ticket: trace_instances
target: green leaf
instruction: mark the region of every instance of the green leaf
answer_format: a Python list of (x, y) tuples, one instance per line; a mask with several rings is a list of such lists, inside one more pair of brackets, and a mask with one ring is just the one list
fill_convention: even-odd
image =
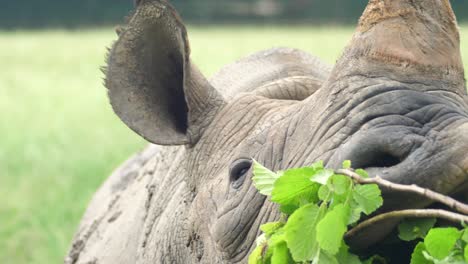
[(281, 205), (280, 207), (280, 211), (285, 214), (290, 215), (292, 215), (299, 207), (299, 205), (293, 204), (289, 204), (285, 205)]
[[(454, 253), (455, 254), (451, 255), (443, 260), (441, 261), (436, 260), (435, 263), (438, 264), (467, 264), (467, 262), (465, 260), (463, 255), (458, 254)], [(463, 252), (459, 252), (457, 253), (461, 253)]]
[(357, 169), (356, 171), (355, 169), (355, 173), (362, 177), (363, 178), (369, 178), (369, 176), (367, 172), (368, 171), (366, 171), (362, 169)]
[(331, 192), (328, 186), (327, 185), (323, 185), (319, 188), (318, 192), (318, 196), (321, 201), (323, 201), (328, 202), (331, 198)]
[(350, 169), (351, 167), (351, 161), (349, 160), (345, 160), (342, 165), (343, 169)]
[(343, 242), (337, 255), (336, 256), (338, 263), (355, 264), (361, 264), (361, 263), (360, 259), (356, 255), (349, 253), (349, 249), (347, 245)]
[(294, 264), (294, 261), (291, 256), (289, 252), (289, 250), (285, 242), (281, 242), (283, 243), (280, 243), (274, 247), (273, 254), (271, 258), (271, 264), (290, 264), (288, 263)]
[(429, 230), (434, 226), (437, 220), (434, 218), (409, 218), (400, 223), (398, 227), (399, 233), (399, 238), (405, 241), (411, 241), (418, 238), (424, 238)]
[(261, 264), (263, 263), (262, 258), (262, 253), (264, 249), (264, 247), (262, 246), (257, 246), (252, 253), (251, 253), (249, 257), (248, 264)]
[(315, 170), (323, 169), (324, 167), (323, 161), (319, 161), (314, 163), (309, 167)]
[(350, 202), (350, 216), (348, 220), (348, 225), (354, 224), (355, 223), (360, 220), (362, 211), (358, 203), (353, 200), (351, 201)]
[(350, 178), (343, 175), (334, 175), (331, 178), (330, 182), (329, 187), (332, 186), (332, 189), (335, 194), (340, 195), (347, 195), (349, 191), (353, 185), (352, 181)]
[(352, 192), (353, 183), (351, 179), (345, 176), (341, 175), (336, 175), (332, 176), (327, 185), (330, 189), (332, 193), (330, 208), (332, 209), (333, 208), (337, 205), (346, 203), (347, 207), (349, 204), (352, 200), (350, 197), (352, 194), (351, 190)]
[(318, 264), (340, 264), (336, 258), (336, 257), (324, 251), (322, 251), (319, 256)]
[(267, 223), (260, 226), (260, 230), (266, 234), (268, 236), (270, 236), (280, 228), (284, 226), (284, 223), (280, 222), (270, 222), (272, 223)]
[(353, 198), (359, 205), (363, 212), (367, 215), (371, 214), (383, 204), (383, 200), (381, 196), (381, 192), (379, 188), (376, 184), (370, 184), (366, 185), (356, 185), (353, 194)]
[(334, 173), (332, 170), (324, 169), (319, 169), (318, 171), (317, 169), (310, 179), (312, 181), (320, 184), (323, 185), (327, 184), (327, 180), (328, 181), (330, 177), (334, 175)]
[(311, 260), (313, 258), (317, 248), (316, 231), (316, 226), (318, 222), (322, 217), (323, 214), (317, 205), (313, 204), (308, 204), (295, 211), (290, 217), (284, 228), (287, 243), (293, 258), (296, 262), (307, 261)]
[(347, 224), (349, 217), (349, 208), (345, 207), (343, 204), (339, 204), (329, 212), (325, 216), (317, 225), (317, 240), (319, 244), (320, 248), (333, 255), (337, 254), (341, 246), (345, 232), (347, 231)]
[(286, 243), (284, 230), (283, 228), (279, 228), (276, 232), (269, 237), (267, 244), (266, 253), (264, 249), (263, 258), (263, 263), (266, 264), (271, 264), (271, 260), (275, 250), (278, 245), (282, 243)]
[(423, 242), (419, 242), (415, 248), (411, 256), (411, 260), (410, 264), (432, 264), (432, 262), (428, 260), (424, 257), (423, 253), (426, 249), (424, 244)]
[(461, 238), (463, 241), (468, 243), (468, 228), (465, 228), (463, 231)]
[[(422, 251), (422, 253), (425, 259), (429, 261), (431, 262), (429, 263), (434, 263), (438, 260), (436, 259), (430, 255), (427, 251), (423, 250), (425, 251)], [(438, 262), (437, 264), (439, 264)]]
[(464, 249), (464, 257), (465, 261), (467, 261), (468, 263), (468, 245), (466, 245)]
[(284, 228), (280, 228), (272, 235), (268, 241), (268, 246), (270, 247), (274, 247), (279, 244), (286, 241), (286, 238)]
[(274, 185), (276, 181), (280, 176), (280, 175), (273, 172), (263, 166), (254, 160), (253, 163), (254, 164), (253, 171), (253, 178), (252, 178), (254, 185), (261, 194), (269, 196), (272, 192)]
[(424, 244), (426, 248), (430, 255), (437, 259), (441, 260), (445, 258), (449, 255), (451, 251), (454, 247), (457, 241), (461, 235), (459, 230), (455, 228), (435, 228), (430, 230), (424, 240)]
[(318, 200), (318, 194), (317, 194), (319, 186), (317, 183), (310, 181), (310, 176), (314, 174), (315, 170), (311, 168), (292, 169), (285, 171), (283, 176), (278, 179), (275, 183), (272, 193), (272, 201), (281, 205), (298, 205), (306, 203), (317, 202)]
[(267, 241), (266, 235), (264, 234), (260, 235), (260, 236), (256, 238), (256, 245), (259, 246), (266, 245)]

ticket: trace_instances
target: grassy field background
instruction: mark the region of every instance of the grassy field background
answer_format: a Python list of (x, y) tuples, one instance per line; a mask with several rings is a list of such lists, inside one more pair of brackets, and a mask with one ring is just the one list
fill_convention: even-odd
[[(103, 65), (106, 49), (115, 37), (111, 28), (98, 30), (72, 31), (0, 32), (0, 220), (0, 263), (48, 263), (60, 263), (68, 249), (70, 241), (91, 196), (116, 166), (145, 145), (144, 141), (127, 129), (113, 113), (108, 103), (99, 67)], [(336, 60), (352, 33), (352, 28), (340, 27), (248, 27), (225, 26), (221, 27), (190, 27), (189, 32), (194, 60), (206, 75), (210, 75), (223, 65), (255, 51), (276, 46), (284, 46), (300, 48), (312, 53), (331, 63)], [(468, 43), (468, 27), (462, 27), (462, 40), (465, 47)], [(468, 49), (464, 49), (464, 58), (468, 62)]]

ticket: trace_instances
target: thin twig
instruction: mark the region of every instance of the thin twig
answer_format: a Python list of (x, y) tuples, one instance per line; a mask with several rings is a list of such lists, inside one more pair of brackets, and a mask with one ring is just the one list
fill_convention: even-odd
[(416, 185), (407, 185), (397, 184), (386, 180), (378, 176), (373, 178), (364, 178), (359, 175), (353, 171), (348, 169), (340, 169), (335, 172), (350, 177), (358, 183), (363, 184), (376, 184), (382, 187), (388, 188), (389, 190), (396, 191), (415, 193), (425, 197), (436, 202), (442, 203), (455, 210), (461, 213), (468, 215), (468, 205), (460, 202), (452, 198), (433, 191), (428, 189), (423, 188)]
[(463, 215), (456, 213), (444, 210), (438, 209), (411, 209), (409, 210), (394, 211), (378, 215), (374, 217), (362, 222), (352, 229), (346, 233), (345, 237), (352, 237), (361, 232), (368, 227), (376, 225), (380, 222), (385, 221), (390, 219), (401, 218), (409, 218), (407, 217), (416, 218), (428, 218), (432, 217), (445, 219), (453, 222), (461, 224), (461, 222), (468, 223), (468, 216)]

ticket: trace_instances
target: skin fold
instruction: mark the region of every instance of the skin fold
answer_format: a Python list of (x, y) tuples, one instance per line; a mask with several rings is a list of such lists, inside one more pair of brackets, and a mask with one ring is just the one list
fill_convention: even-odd
[[(401, 184), (415, 184), (449, 195), (465, 194), (468, 174), (468, 101), (460, 52), (458, 28), (448, 0), (370, 0), (353, 37), (342, 56), (333, 67), (302, 51), (284, 48), (261, 51), (224, 67), (208, 81), (190, 59), (190, 48), (185, 27), (173, 7), (165, 0), (140, 0), (127, 25), (119, 29), (119, 38), (110, 51), (106, 73), (106, 83), (112, 108), (126, 125), (153, 144), (129, 160), (113, 173), (95, 195), (84, 216), (65, 262), (70, 263), (246, 263), (262, 223), (279, 219), (278, 208), (255, 190), (251, 180), (250, 159), (255, 159), (273, 171), (308, 165), (322, 159), (329, 168), (338, 168), (344, 160), (352, 160), (353, 166), (367, 169), (370, 173)], [(426, 207), (430, 204), (420, 198), (384, 191), (385, 204), (380, 212), (398, 209)], [(395, 226), (395, 222), (383, 224), (348, 241), (355, 248), (367, 247), (384, 239)]]

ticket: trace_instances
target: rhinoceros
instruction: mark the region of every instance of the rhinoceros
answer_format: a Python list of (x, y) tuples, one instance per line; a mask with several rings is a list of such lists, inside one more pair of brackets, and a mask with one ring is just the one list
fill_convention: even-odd
[[(321, 159), (328, 168), (339, 168), (344, 160), (351, 160), (354, 167), (367, 169), (369, 173), (400, 184), (415, 184), (448, 195), (465, 194), (468, 176), (468, 103), (457, 22), (448, 0), (370, 0), (359, 22), (355, 34), (333, 67), (302, 51), (286, 48), (276, 48), (256, 53), (224, 67), (210, 79), (205, 78), (190, 57), (190, 49), (185, 26), (174, 8), (166, 0), (140, 0), (125, 26), (118, 31), (119, 36), (108, 56), (105, 82), (112, 107), (125, 124), (152, 144), (129, 160), (114, 172), (95, 195), (84, 216), (65, 263), (246, 263), (262, 224), (280, 218), (280, 210), (252, 185), (252, 159), (275, 171), (309, 165)], [(385, 203), (383, 211), (430, 206), (429, 202), (419, 197), (384, 191)], [(388, 223), (360, 238), (364, 244), (371, 245), (385, 238), (395, 225)]]

